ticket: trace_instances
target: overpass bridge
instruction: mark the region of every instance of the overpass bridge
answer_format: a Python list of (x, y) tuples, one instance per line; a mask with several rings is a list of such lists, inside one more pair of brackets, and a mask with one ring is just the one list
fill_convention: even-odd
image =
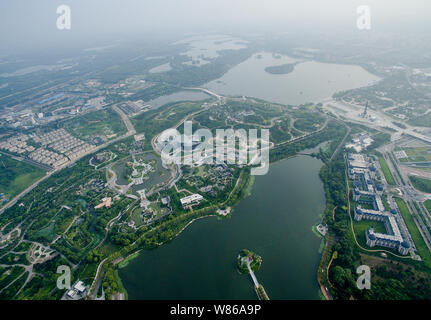
[(224, 97), (220, 95), (205, 88), (197, 87), (188, 87), (183, 89), (192, 90), (201, 91), (211, 96), (215, 97), (219, 100)]
[(404, 134), (422, 141), (427, 143), (431, 144), (431, 137), (426, 136), (422, 134), (416, 132), (412, 130), (404, 130), (403, 132)]

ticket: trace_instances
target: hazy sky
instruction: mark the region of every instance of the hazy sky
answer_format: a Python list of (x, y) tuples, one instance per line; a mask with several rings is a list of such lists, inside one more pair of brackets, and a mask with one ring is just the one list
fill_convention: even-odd
[[(116, 40), (125, 34), (142, 37), (161, 32), (196, 32), (214, 30), (219, 28), (257, 31), (261, 28), (277, 27), (281, 33), (285, 27), (287, 32), (290, 26), (303, 26), (312, 31), (331, 26), (341, 28), (355, 28), (357, 16), (356, 9), (359, 5), (370, 5), (372, 15), (372, 26), (377, 28), (382, 25), (411, 26), (420, 21), (424, 21), (431, 16), (431, 0), (425, 0), (220, 0), (53, 0), (0, 0), (0, 51), (25, 46), (39, 47), (48, 43), (62, 45), (67, 42), (72, 42), (82, 39), (109, 39)], [(71, 30), (59, 31), (56, 26), (57, 15), (56, 10), (60, 4), (70, 5), (71, 10), (72, 26)]]

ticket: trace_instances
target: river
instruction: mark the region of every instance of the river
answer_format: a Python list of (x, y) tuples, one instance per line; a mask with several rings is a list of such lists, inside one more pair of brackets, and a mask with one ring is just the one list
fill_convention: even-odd
[(129, 295), (129, 299), (256, 299), (251, 278), (246, 275), (240, 275), (236, 269), (236, 257), (241, 249), (247, 248), (262, 256), (263, 262), (261, 269), (256, 274), (259, 281), (265, 288), (271, 299), (319, 299), (319, 290), (316, 274), (320, 258), (319, 249), (321, 240), (312, 232), (312, 226), (319, 222), (325, 206), (325, 198), (322, 183), (317, 175), (323, 162), (308, 156), (299, 156), (272, 164), (267, 175), (257, 176), (250, 196), (241, 201), (235, 209), (231, 218), (223, 219), (212, 217), (196, 221), (173, 241), (154, 250), (143, 252), (120, 271), (120, 276)]

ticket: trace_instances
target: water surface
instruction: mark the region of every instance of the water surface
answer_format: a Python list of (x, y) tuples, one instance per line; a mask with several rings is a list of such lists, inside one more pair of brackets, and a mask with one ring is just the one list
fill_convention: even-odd
[(236, 257), (241, 249), (246, 248), (254, 251), (263, 257), (262, 267), (256, 274), (259, 282), (263, 284), (271, 299), (319, 299), (316, 274), (320, 257), (319, 250), (320, 240), (312, 231), (312, 226), (318, 222), (325, 206), (325, 198), (322, 185), (318, 173), (322, 164), (319, 160), (306, 156), (301, 156), (272, 164), (268, 175), (256, 177), (251, 196), (245, 199), (236, 207), (231, 219), (206, 218), (195, 222), (170, 243), (151, 251), (146, 251), (120, 271), (120, 276), (129, 294), (129, 299), (256, 299), (252, 281), (249, 276), (239, 274), (236, 269)]
[(284, 55), (279, 58), (270, 53), (264, 52), (253, 55), (247, 60), (231, 69), (222, 77), (206, 84), (205, 87), (217, 93), (228, 95), (241, 95), (254, 97), (269, 101), (292, 105), (310, 102), (319, 102), (330, 97), (336, 92), (366, 86), (380, 78), (368, 72), (360, 66), (323, 63), (312, 61), (301, 62), (296, 65), (294, 71), (288, 74), (270, 74), (264, 70), (268, 67), (301, 61)]
[(184, 101), (197, 101), (204, 100), (209, 98), (209, 95), (199, 91), (181, 91), (172, 94), (161, 96), (155, 99), (148, 101), (148, 104), (152, 106), (154, 108), (158, 108), (168, 103)]

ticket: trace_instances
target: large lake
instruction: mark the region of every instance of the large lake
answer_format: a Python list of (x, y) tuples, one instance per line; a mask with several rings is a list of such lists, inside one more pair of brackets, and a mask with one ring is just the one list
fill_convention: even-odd
[(217, 93), (228, 95), (242, 95), (285, 104), (300, 104), (308, 102), (318, 102), (330, 97), (336, 92), (365, 86), (380, 79), (359, 66), (322, 63), (314, 61), (303, 61), (297, 64), (293, 72), (286, 74), (271, 74), (265, 71), (266, 67), (281, 65), (301, 61), (287, 56), (281, 56), (277, 57), (271, 53), (263, 52), (254, 55), (247, 60), (231, 69), (222, 77), (206, 84), (205, 87)]
[(307, 156), (300, 156), (271, 165), (269, 173), (264, 176), (257, 176), (252, 191), (252, 196), (246, 198), (236, 207), (230, 219), (205, 218), (195, 222), (173, 241), (151, 251), (145, 251), (120, 271), (120, 276), (129, 295), (129, 299), (257, 299), (250, 276), (240, 275), (236, 269), (236, 258), (239, 251), (244, 248), (251, 249), (263, 257), (262, 267), (256, 274), (259, 282), (263, 284), (271, 299), (319, 299), (319, 288), (317, 282), (317, 270), (320, 257), (319, 250), (320, 240), (312, 231), (312, 226), (318, 222), (325, 206), (323, 187), (318, 175), (323, 162)]
[(148, 101), (147, 103), (156, 109), (166, 104), (174, 102), (187, 101), (199, 101), (204, 100), (210, 98), (208, 95), (202, 92), (198, 91), (180, 91), (175, 93), (158, 97), (158, 98)]

